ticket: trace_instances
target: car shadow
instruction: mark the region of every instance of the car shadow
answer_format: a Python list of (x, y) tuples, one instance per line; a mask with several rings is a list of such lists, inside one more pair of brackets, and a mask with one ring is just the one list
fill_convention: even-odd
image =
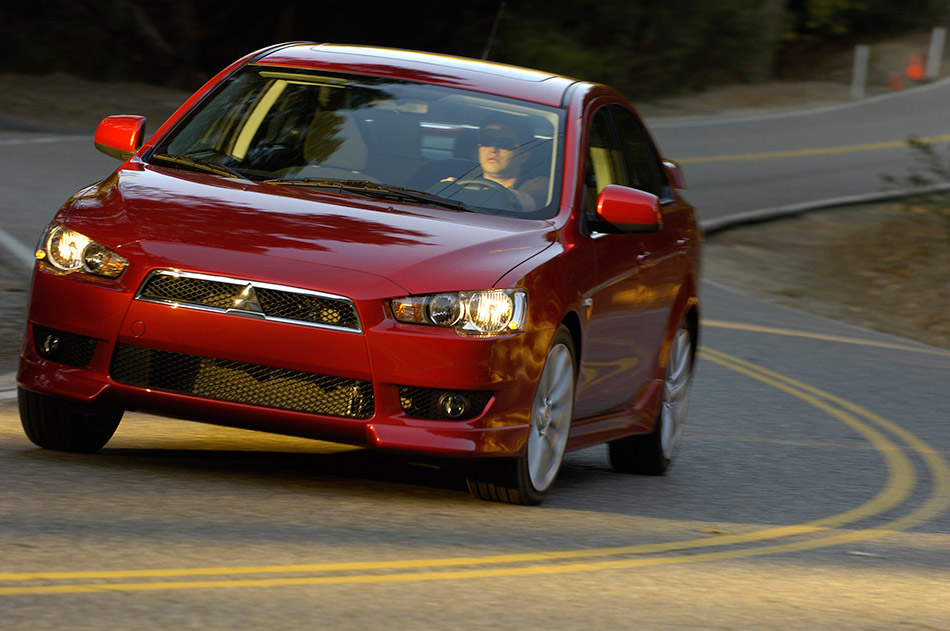
[(324, 490), (337, 490), (342, 493), (356, 487), (362, 495), (375, 490), (390, 497), (401, 489), (417, 497), (420, 491), (431, 491), (441, 497), (448, 493), (468, 497), (464, 474), (440, 463), (362, 449), (358, 449), (328, 453), (309, 453), (257, 450), (107, 447), (94, 454), (80, 454), (31, 449), (20, 454), (30, 460), (69, 465), (87, 471), (107, 468), (111, 470), (124, 469), (130, 474), (173, 476), (185, 483), (221, 481), (296, 489), (319, 487)]
[[(168, 478), (184, 485), (201, 484), (236, 484), (339, 496), (356, 495), (363, 499), (377, 495), (381, 498), (425, 498), (436, 501), (467, 501), (482, 503), (469, 495), (465, 479), (473, 462), (459, 459), (444, 459), (390, 453), (317, 441), (300, 440), (288, 448), (274, 447), (269, 435), (240, 441), (240, 449), (230, 440), (196, 440), (192, 447), (187, 439), (176, 434), (172, 437), (127, 436), (93, 454), (66, 453), (33, 448), (19, 451), (18, 456), (43, 466), (70, 467), (66, 475), (95, 477), (107, 469), (111, 475), (119, 470), (130, 476), (140, 476), (139, 484), (168, 486)], [(606, 513), (638, 514), (646, 504), (643, 499), (656, 493), (664, 495), (668, 480), (618, 474), (611, 469), (603, 445), (567, 453), (558, 479), (541, 508), (591, 511)]]

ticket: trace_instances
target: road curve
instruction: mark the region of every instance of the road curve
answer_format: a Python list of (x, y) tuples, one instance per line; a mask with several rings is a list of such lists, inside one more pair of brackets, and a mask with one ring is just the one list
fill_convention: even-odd
[(730, 117), (649, 121), (662, 153), (682, 164), (689, 184), (688, 197), (700, 210), (702, 221), (726, 222), (729, 217), (775, 208), (820, 204), (827, 200), (846, 200), (889, 189), (882, 176), (907, 177), (915, 157), (906, 142), (913, 137), (940, 146), (950, 143), (950, 122), (945, 113), (950, 94), (950, 78), (906, 91), (853, 102), (801, 110)]

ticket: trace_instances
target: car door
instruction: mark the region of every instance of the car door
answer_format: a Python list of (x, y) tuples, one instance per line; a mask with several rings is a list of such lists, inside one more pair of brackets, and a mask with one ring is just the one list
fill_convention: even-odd
[(588, 219), (587, 244), (594, 252), (597, 283), (586, 298), (589, 314), (582, 353), (575, 417), (580, 418), (622, 413), (636, 404), (653, 376), (675, 290), (677, 274), (670, 266), (674, 262), (676, 247), (674, 231), (665, 225), (657, 233), (645, 234), (599, 231), (594, 214), (598, 194), (607, 184), (617, 184), (646, 191), (663, 198), (666, 179), (663, 167), (641, 123), (631, 111), (619, 104), (599, 108), (592, 116), (588, 135), (585, 215)]
[(640, 273), (650, 290), (646, 296), (649, 300), (651, 314), (660, 330), (653, 342), (658, 350), (662, 342), (662, 335), (671, 315), (671, 310), (688, 270), (689, 262), (687, 255), (690, 235), (693, 231), (691, 215), (675, 196), (660, 157), (645, 128), (632, 111), (619, 106), (611, 106), (609, 110), (617, 132), (624, 158), (627, 176), (633, 187), (656, 195), (660, 201), (662, 217), (662, 229), (655, 233), (637, 235), (642, 252), (639, 256)]

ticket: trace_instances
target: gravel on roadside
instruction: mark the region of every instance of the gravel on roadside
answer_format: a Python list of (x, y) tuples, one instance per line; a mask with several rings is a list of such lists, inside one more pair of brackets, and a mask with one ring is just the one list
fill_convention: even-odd
[(890, 203), (810, 212), (805, 215), (727, 230), (707, 237), (703, 259), (704, 277), (726, 286), (778, 303), (825, 317), (950, 350), (950, 282), (950, 215), (899, 203)]

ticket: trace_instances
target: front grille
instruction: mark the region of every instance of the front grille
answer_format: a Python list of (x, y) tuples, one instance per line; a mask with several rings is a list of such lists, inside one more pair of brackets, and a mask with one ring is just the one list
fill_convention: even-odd
[(92, 359), (97, 343), (96, 339), (81, 335), (57, 330), (33, 324), (33, 339), (36, 350), (43, 358), (76, 367), (86, 366)]
[[(429, 420), (464, 420), (476, 417), (482, 413), (492, 395), (491, 391), (456, 391), (410, 386), (399, 386), (399, 395), (401, 406), (407, 415), (414, 418)], [(446, 414), (440, 404), (445, 396), (455, 396), (467, 403), (464, 410), (453, 416)]]
[(286, 410), (341, 417), (364, 419), (371, 417), (374, 409), (373, 387), (370, 382), (227, 360), (120, 344), (116, 348), (111, 367), (111, 376), (115, 381), (128, 385), (191, 395), (211, 399)]
[(354, 303), (345, 297), (267, 283), (170, 270), (156, 270), (149, 274), (136, 295), (136, 299), (155, 303), (195, 308), (209, 311), (256, 317), (269, 320), (357, 332), (362, 330)]

